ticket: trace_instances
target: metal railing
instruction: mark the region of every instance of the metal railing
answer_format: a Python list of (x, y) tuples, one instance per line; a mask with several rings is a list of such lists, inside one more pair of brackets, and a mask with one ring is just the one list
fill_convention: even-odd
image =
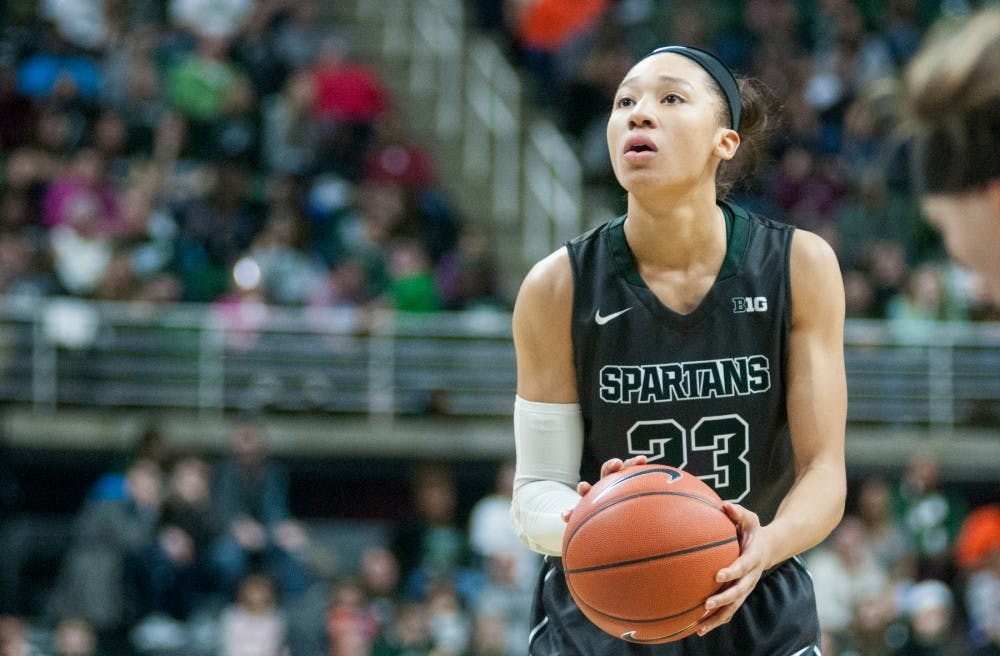
[(510, 316), (489, 311), (427, 315), (326, 309), (299, 311), (260, 307), (160, 306), (85, 302), (73, 299), (49, 299), (29, 307), (6, 301), (0, 307), (0, 401), (48, 411), (63, 407), (112, 408), (174, 408), (216, 415), (229, 411), (254, 408), (286, 412), (314, 412), (381, 417), (404, 414), (502, 415), (510, 410), (515, 373), (510, 341)]
[(453, 143), (460, 154), (463, 185), (473, 180), (485, 182), (491, 197), (481, 207), (497, 230), (520, 229), (523, 251), (519, 260), (526, 270), (535, 260), (558, 247), (564, 239), (579, 233), (583, 224), (581, 168), (573, 148), (546, 118), (526, 118), (522, 110), (522, 80), (494, 42), (465, 28), (462, 0), (391, 0), (382, 3), (358, 2), (358, 19), (366, 25), (377, 26), (381, 33), (377, 48), (384, 60), (403, 63), (407, 70), (408, 92), (415, 97), (431, 100), (433, 130), (437, 139)]
[[(26, 305), (2, 298), (0, 310), (0, 402), (48, 412), (60, 408), (175, 408), (215, 416), (247, 408), (284, 412), (387, 418), (433, 414), (486, 418), (507, 415), (511, 409), (517, 376), (508, 313), (493, 311), (408, 315), (350, 310), (249, 308), (236, 311), (204, 306), (159, 306), (87, 303), (79, 300), (47, 299)], [(892, 323), (873, 321), (848, 322), (845, 345), (849, 391), (849, 419), (856, 423), (944, 428), (1000, 424), (1000, 324), (935, 323), (923, 325), (923, 332), (901, 334)]]

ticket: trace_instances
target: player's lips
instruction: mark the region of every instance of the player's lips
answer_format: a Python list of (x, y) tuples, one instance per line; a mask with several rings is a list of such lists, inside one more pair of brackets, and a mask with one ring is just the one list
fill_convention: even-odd
[(646, 159), (654, 156), (658, 150), (654, 142), (646, 136), (636, 135), (628, 139), (625, 143), (623, 151), (624, 157), (628, 160)]

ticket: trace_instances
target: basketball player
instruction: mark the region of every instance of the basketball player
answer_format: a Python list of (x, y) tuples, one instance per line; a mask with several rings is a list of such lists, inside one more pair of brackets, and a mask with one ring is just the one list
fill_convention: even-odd
[(1000, 155), (997, 150), (1000, 140), (1000, 8), (984, 10), (963, 22), (944, 21), (931, 35), (907, 69), (903, 94), (904, 121), (912, 138), (914, 183), (923, 200), (923, 208), (931, 223), (941, 231), (947, 249), (954, 258), (980, 275), (987, 292), (994, 302), (1000, 302), (1000, 258), (996, 255), (1000, 240)]
[[(518, 292), (513, 321), (518, 377), (514, 416), (517, 468), (512, 514), (521, 539), (546, 557), (537, 589), (529, 651), (532, 656), (699, 655), (811, 656), (820, 652), (815, 602), (809, 575), (794, 556), (819, 543), (838, 524), (844, 508), (846, 392), (842, 337), (845, 297), (833, 249), (814, 234), (769, 221), (721, 199), (738, 147), (753, 148), (767, 119), (761, 91), (747, 80), (737, 81), (725, 65), (708, 52), (673, 45), (654, 51), (634, 65), (617, 90), (607, 126), (607, 139), (616, 177), (627, 192), (627, 213), (571, 241), (532, 267)], [(722, 498), (740, 536), (742, 555), (716, 575), (724, 590), (708, 599), (696, 634), (662, 645), (640, 645), (602, 632), (581, 615), (567, 590), (559, 559), (566, 518), (590, 483), (625, 466), (647, 462), (678, 466), (708, 482)]]

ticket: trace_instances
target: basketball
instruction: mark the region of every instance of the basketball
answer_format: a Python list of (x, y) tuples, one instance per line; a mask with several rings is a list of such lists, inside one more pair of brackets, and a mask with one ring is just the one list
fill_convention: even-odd
[(605, 632), (634, 643), (655, 644), (675, 641), (693, 634), (704, 611), (704, 602), (722, 587), (715, 579), (717, 571), (733, 562), (740, 553), (735, 526), (723, 510), (721, 499), (707, 484), (683, 470), (661, 465), (638, 465), (610, 474), (596, 483), (573, 510), (566, 529), (562, 547), (563, 567), (569, 591), (584, 615)]

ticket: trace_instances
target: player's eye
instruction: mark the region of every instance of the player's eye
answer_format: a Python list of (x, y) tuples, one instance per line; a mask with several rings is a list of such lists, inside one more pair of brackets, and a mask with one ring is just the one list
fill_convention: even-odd
[(622, 96), (615, 102), (615, 106), (621, 108), (629, 107), (634, 105), (634, 100), (627, 96)]
[(667, 104), (675, 104), (683, 102), (683, 98), (682, 98), (676, 94), (670, 93), (663, 97), (663, 102)]

